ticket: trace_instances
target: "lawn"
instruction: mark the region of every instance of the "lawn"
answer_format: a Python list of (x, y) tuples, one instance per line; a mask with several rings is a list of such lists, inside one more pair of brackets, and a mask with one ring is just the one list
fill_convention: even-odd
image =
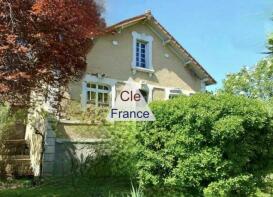
[[(92, 181), (88, 180), (84, 181), (83, 179), (77, 181), (73, 183), (73, 179), (69, 178), (64, 179), (58, 179), (44, 180), (43, 183), (38, 186), (33, 186), (31, 179), (15, 180), (11, 182), (0, 182), (0, 197), (76, 197), (140, 197), (145, 197), (143, 196), (152, 197), (183, 197), (183, 194), (164, 190), (160, 191), (150, 190), (150, 192), (145, 191), (145, 195), (136, 195), (132, 194), (132, 186), (131, 181), (120, 179), (113, 179), (105, 178), (95, 179)], [(263, 192), (259, 190), (255, 193), (257, 197), (268, 197), (272, 196), (271, 191)], [(6, 188), (2, 187), (6, 185)]]
[(68, 178), (64, 179), (60, 179), (48, 180), (44, 181), (41, 185), (37, 186), (31, 186), (30, 184), (23, 186), (23, 184), (18, 188), (14, 189), (15, 188), (5, 189), (0, 189), (0, 197), (43, 197), (76, 197), (74, 196), (83, 197), (110, 197), (108, 196), (115, 197), (120, 197), (118, 196), (125, 197), (130, 196), (131, 185), (130, 181), (119, 180), (107, 179), (96, 179), (92, 181), (88, 180), (89, 181), (80, 180), (82, 181), (77, 181), (73, 185), (73, 180)]

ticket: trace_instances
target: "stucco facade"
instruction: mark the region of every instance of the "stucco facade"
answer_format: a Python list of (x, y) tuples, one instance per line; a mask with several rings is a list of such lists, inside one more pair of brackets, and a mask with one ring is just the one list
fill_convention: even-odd
[[(114, 31), (106, 33), (98, 37), (94, 38), (92, 48), (87, 55), (87, 67), (86, 74), (81, 81), (69, 85), (70, 98), (81, 102), (83, 107), (86, 107), (87, 97), (87, 89), (86, 87), (89, 82), (109, 85), (110, 89), (110, 94), (109, 98), (110, 106), (115, 100), (116, 96), (120, 90), (120, 86), (130, 79), (134, 81), (138, 84), (140, 89), (145, 89), (149, 95), (148, 102), (155, 100), (168, 99), (173, 90), (179, 90), (181, 94), (189, 95), (200, 91), (204, 91), (206, 85), (205, 80), (208, 77), (199, 74), (189, 67), (190, 61), (187, 53), (179, 53), (173, 45), (168, 43), (160, 30), (156, 28), (156, 24), (149, 20), (150, 13), (145, 15), (148, 19), (136, 21), (132, 20), (132, 24), (128, 25), (130, 19), (123, 23), (122, 29), (119, 27)], [(149, 61), (151, 65), (147, 68), (136, 67), (133, 62), (135, 61), (135, 44), (134, 36), (139, 34), (139, 37), (147, 37), (152, 41), (149, 44)]]

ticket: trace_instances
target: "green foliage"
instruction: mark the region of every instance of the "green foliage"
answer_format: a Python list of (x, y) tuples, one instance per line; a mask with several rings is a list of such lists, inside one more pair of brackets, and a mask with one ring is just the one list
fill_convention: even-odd
[(99, 125), (87, 124), (71, 125), (67, 125), (62, 123), (58, 123), (55, 129), (56, 136), (59, 138), (68, 139), (75, 138), (75, 139), (79, 138), (83, 138), (102, 139), (108, 139), (109, 137), (109, 132), (108, 130), (110, 126), (108, 125)]
[(113, 174), (115, 174), (115, 176), (123, 176), (127, 177), (132, 178), (132, 179), (136, 177), (136, 164), (137, 160), (136, 156), (138, 149), (138, 147), (136, 137), (136, 124), (132, 122), (117, 122), (112, 125), (112, 126), (110, 130), (111, 139), (110, 143), (111, 151), (111, 159)]
[(10, 115), (9, 110), (10, 109), (8, 105), (1, 103), (0, 106), (0, 141), (3, 138), (7, 131), (9, 126), (13, 123), (12, 122)]
[(222, 90), (219, 91), (224, 92), (225, 92), (238, 95), (244, 95), (248, 97), (255, 98), (260, 98), (264, 100), (268, 100), (268, 99), (273, 97), (273, 59), (271, 58), (267, 58), (257, 63), (257, 65), (251, 69), (247, 69), (246, 67), (242, 68), (238, 73), (231, 74), (227, 76), (227, 77), (224, 81)]
[(45, 197), (73, 197), (77, 196), (84, 197), (127, 197), (131, 196), (130, 188), (131, 190), (130, 181), (125, 181), (122, 179), (117, 179), (105, 178), (88, 180), (82, 179), (74, 186), (76, 187), (71, 187), (71, 180), (67, 177), (61, 177), (57, 178), (55, 177), (53, 178), (44, 178), (40, 185), (36, 185), (34, 186), (22, 184), (18, 181), (16, 181), (20, 183), (14, 184), (10, 184), (10, 188), (1, 188), (1, 181), (0, 184), (0, 196), (7, 197), (40, 197), (38, 196)]
[(109, 134), (111, 137), (108, 142), (102, 147), (98, 147), (97, 150), (98, 155), (94, 158), (91, 158), (86, 161), (90, 167), (88, 170), (88, 175), (92, 177), (122, 177), (128, 180), (136, 178), (136, 156), (137, 148), (135, 135), (136, 133), (136, 126), (134, 123), (124, 122), (120, 122), (114, 124), (109, 127)]
[(100, 142), (93, 146), (95, 155), (90, 155), (86, 158), (82, 158), (79, 162), (77, 158), (76, 161), (72, 160), (72, 174), (74, 174), (73, 179), (75, 183), (82, 179), (90, 180), (90, 179), (107, 177), (118, 178), (122, 177), (122, 178), (128, 180), (126, 181), (134, 180), (136, 176), (136, 155), (137, 151), (136, 138), (136, 126), (134, 123), (124, 122), (119, 122), (107, 126), (108, 134), (109, 138), (105, 139), (104, 138), (105, 142)]
[(0, 142), (7, 138), (8, 136), (14, 132), (16, 132), (16, 125), (23, 124), (25, 124), (26, 115), (26, 111), (23, 109), (17, 109), (13, 108), (13, 109), (6, 103), (0, 103)]
[(109, 110), (108, 108), (104, 107), (96, 107), (92, 106), (88, 108), (87, 109), (86, 111), (82, 111), (82, 108), (80, 103), (76, 101), (70, 100), (67, 104), (65, 109), (63, 111), (64, 115), (67, 120), (77, 120), (88, 123), (97, 124), (106, 124), (106, 117)]
[(204, 191), (204, 196), (207, 197), (223, 197), (230, 196), (228, 197), (239, 196), (249, 196), (255, 192), (255, 183), (251, 175), (240, 175), (233, 178), (230, 178), (226, 180), (221, 180), (217, 182), (213, 182), (209, 184), (209, 185)]
[(261, 187), (257, 190), (256, 195), (259, 197), (268, 197), (273, 195), (273, 175), (272, 173), (268, 175), (264, 178), (264, 180), (263, 187)]
[(63, 112), (65, 118), (67, 119), (80, 121), (82, 124), (70, 126), (59, 124), (56, 132), (58, 137), (67, 138), (72, 138), (76, 136), (97, 138), (107, 140), (107, 143), (103, 143), (103, 145), (98, 145), (96, 149), (97, 156), (95, 158), (91, 155), (87, 160), (83, 162), (84, 168), (84, 174), (90, 177), (123, 177), (129, 180), (134, 178), (136, 175), (135, 167), (136, 163), (136, 148), (137, 150), (135, 134), (136, 136), (136, 124), (131, 122), (118, 122), (111, 124), (106, 120), (107, 114), (109, 112), (109, 108), (95, 107), (91, 107), (84, 111), (81, 110), (80, 103), (75, 101), (70, 101)]
[(13, 118), (11, 118), (10, 113), (10, 108), (7, 104), (1, 103), (0, 104), (0, 158), (0, 179), (5, 176), (5, 168), (7, 160), (8, 159), (4, 156), (2, 155), (5, 155), (7, 151), (5, 147), (5, 141), (7, 138), (9, 133), (9, 129), (13, 124)]
[(272, 98), (268, 101), (267, 102), (267, 106), (269, 114), (273, 117), (273, 98)]
[(272, 168), (273, 138), (273, 131), (271, 123), (271, 116), (269, 115), (267, 105), (260, 101), (251, 99), (241, 96), (235, 96), (224, 94), (218, 96), (203, 94), (198, 94), (190, 97), (181, 97), (166, 101), (155, 102), (151, 104), (151, 108), (156, 118), (156, 122), (148, 122), (141, 124), (136, 137), (140, 146), (137, 151), (138, 153), (138, 159), (137, 166), (140, 182), (144, 187), (167, 188), (172, 188), (188, 195), (198, 196), (204, 193), (208, 196), (214, 192), (219, 193), (218, 196), (239, 195), (247, 195), (255, 190), (253, 182), (259, 183), (262, 179)]
[(272, 56), (273, 50), (273, 34), (271, 34), (268, 38), (267, 43), (267, 47), (269, 51), (269, 52)]
[(126, 197), (143, 197), (144, 196), (142, 192), (140, 186), (139, 188), (135, 188), (133, 184), (132, 183), (131, 194)]
[(15, 139), (19, 137), (24, 137), (24, 130), (26, 115), (26, 111), (23, 109), (16, 109), (14, 106), (13, 108), (9, 105), (6, 103), (0, 103), (0, 178), (6, 176), (6, 165), (9, 161), (8, 155), (9, 151), (9, 149), (6, 145), (6, 140), (13, 139), (11, 138)]

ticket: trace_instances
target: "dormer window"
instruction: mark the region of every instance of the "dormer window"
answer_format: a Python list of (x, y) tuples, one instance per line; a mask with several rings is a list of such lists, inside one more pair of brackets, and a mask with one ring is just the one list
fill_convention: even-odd
[(148, 50), (147, 49), (148, 43), (144, 41), (140, 40), (137, 40), (136, 45), (136, 67), (147, 68), (147, 55), (148, 57), (147, 52)]
[(132, 32), (133, 40), (133, 48), (132, 67), (135, 72), (136, 70), (143, 71), (151, 73), (153, 72), (152, 57), (152, 49), (153, 37), (149, 35), (147, 35), (143, 33)]

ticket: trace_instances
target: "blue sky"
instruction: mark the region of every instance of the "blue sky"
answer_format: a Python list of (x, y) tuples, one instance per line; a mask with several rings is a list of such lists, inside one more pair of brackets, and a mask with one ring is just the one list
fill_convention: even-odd
[(270, 32), (273, 32), (273, 21), (270, 20), (273, 15), (273, 0), (167, 0), (106, 0), (106, 9), (105, 14), (106, 22), (110, 25), (133, 16), (141, 14), (150, 9), (159, 22), (197, 59), (218, 82), (216, 86), (210, 86), (208, 90), (214, 90), (220, 87), (226, 74), (238, 71), (243, 66), (252, 66), (259, 60), (265, 56), (261, 53), (265, 51), (266, 39)]

